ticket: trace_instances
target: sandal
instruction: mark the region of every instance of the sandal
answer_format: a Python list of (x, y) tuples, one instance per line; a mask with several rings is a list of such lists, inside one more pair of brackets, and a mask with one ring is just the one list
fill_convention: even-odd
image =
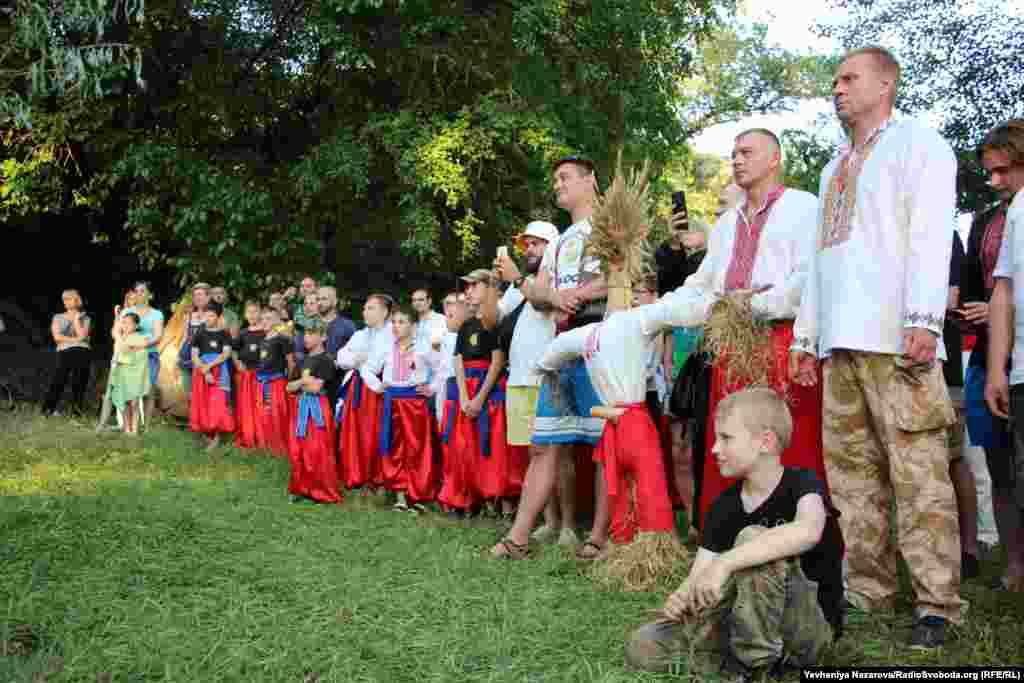
[[(580, 560), (591, 561), (598, 559), (604, 551), (605, 547), (596, 543), (591, 540), (587, 540), (582, 545), (576, 554), (576, 558)], [(588, 551), (587, 548), (592, 548), (593, 552)]]
[(398, 511), (407, 511), (409, 508), (407, 504), (403, 501), (397, 501), (392, 507), (393, 510)]
[(527, 544), (518, 544), (506, 537), (498, 542), (492, 549), (492, 556), (497, 559), (518, 560), (526, 559), (530, 555), (530, 550)]

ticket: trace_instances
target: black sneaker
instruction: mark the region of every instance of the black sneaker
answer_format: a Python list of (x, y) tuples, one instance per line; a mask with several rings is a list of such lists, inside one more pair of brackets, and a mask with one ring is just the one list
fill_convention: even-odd
[(910, 640), (910, 648), (924, 650), (932, 650), (942, 647), (945, 642), (948, 621), (944, 618), (938, 616), (930, 615), (918, 620), (913, 629)]

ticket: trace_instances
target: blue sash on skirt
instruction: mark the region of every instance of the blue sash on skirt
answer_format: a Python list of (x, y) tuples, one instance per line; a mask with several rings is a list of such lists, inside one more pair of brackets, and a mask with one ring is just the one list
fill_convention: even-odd
[(416, 387), (386, 387), (383, 397), (382, 422), (378, 442), (378, 451), (381, 455), (389, 456), (392, 449), (393, 407), (393, 401), (397, 399), (405, 399), (426, 398), (416, 393)]
[(324, 418), (320, 401), (322, 394), (316, 393), (303, 392), (298, 403), (298, 414), (295, 431), (296, 436), (304, 439), (306, 435), (308, 419), (312, 418), (317, 427), (324, 428), (326, 423)]

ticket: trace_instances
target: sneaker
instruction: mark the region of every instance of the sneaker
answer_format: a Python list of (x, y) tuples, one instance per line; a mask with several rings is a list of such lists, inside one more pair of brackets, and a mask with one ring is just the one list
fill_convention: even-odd
[(545, 524), (535, 529), (531, 534), (531, 540), (539, 542), (553, 542), (558, 538), (560, 530)]
[(910, 640), (910, 648), (924, 650), (932, 650), (944, 646), (948, 621), (944, 618), (930, 614), (918, 620), (913, 629)]
[(575, 530), (569, 527), (566, 527), (562, 529), (558, 539), (558, 545), (567, 546), (577, 546), (580, 542)]

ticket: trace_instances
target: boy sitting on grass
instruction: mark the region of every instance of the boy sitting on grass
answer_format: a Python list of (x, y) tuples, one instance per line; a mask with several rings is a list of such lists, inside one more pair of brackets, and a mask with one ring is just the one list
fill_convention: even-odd
[(707, 671), (707, 655), (721, 655), (723, 671), (746, 680), (756, 671), (813, 665), (842, 629), (842, 536), (823, 487), (813, 471), (781, 466), (780, 455), (790, 443), (793, 426), (788, 406), (772, 388), (751, 388), (730, 395), (720, 403), (715, 416), (716, 441), (713, 453), (723, 474), (740, 480), (715, 500), (706, 518), (702, 542), (686, 581), (667, 600), (659, 620), (640, 627), (626, 643), (626, 660), (631, 666), (650, 671)]

